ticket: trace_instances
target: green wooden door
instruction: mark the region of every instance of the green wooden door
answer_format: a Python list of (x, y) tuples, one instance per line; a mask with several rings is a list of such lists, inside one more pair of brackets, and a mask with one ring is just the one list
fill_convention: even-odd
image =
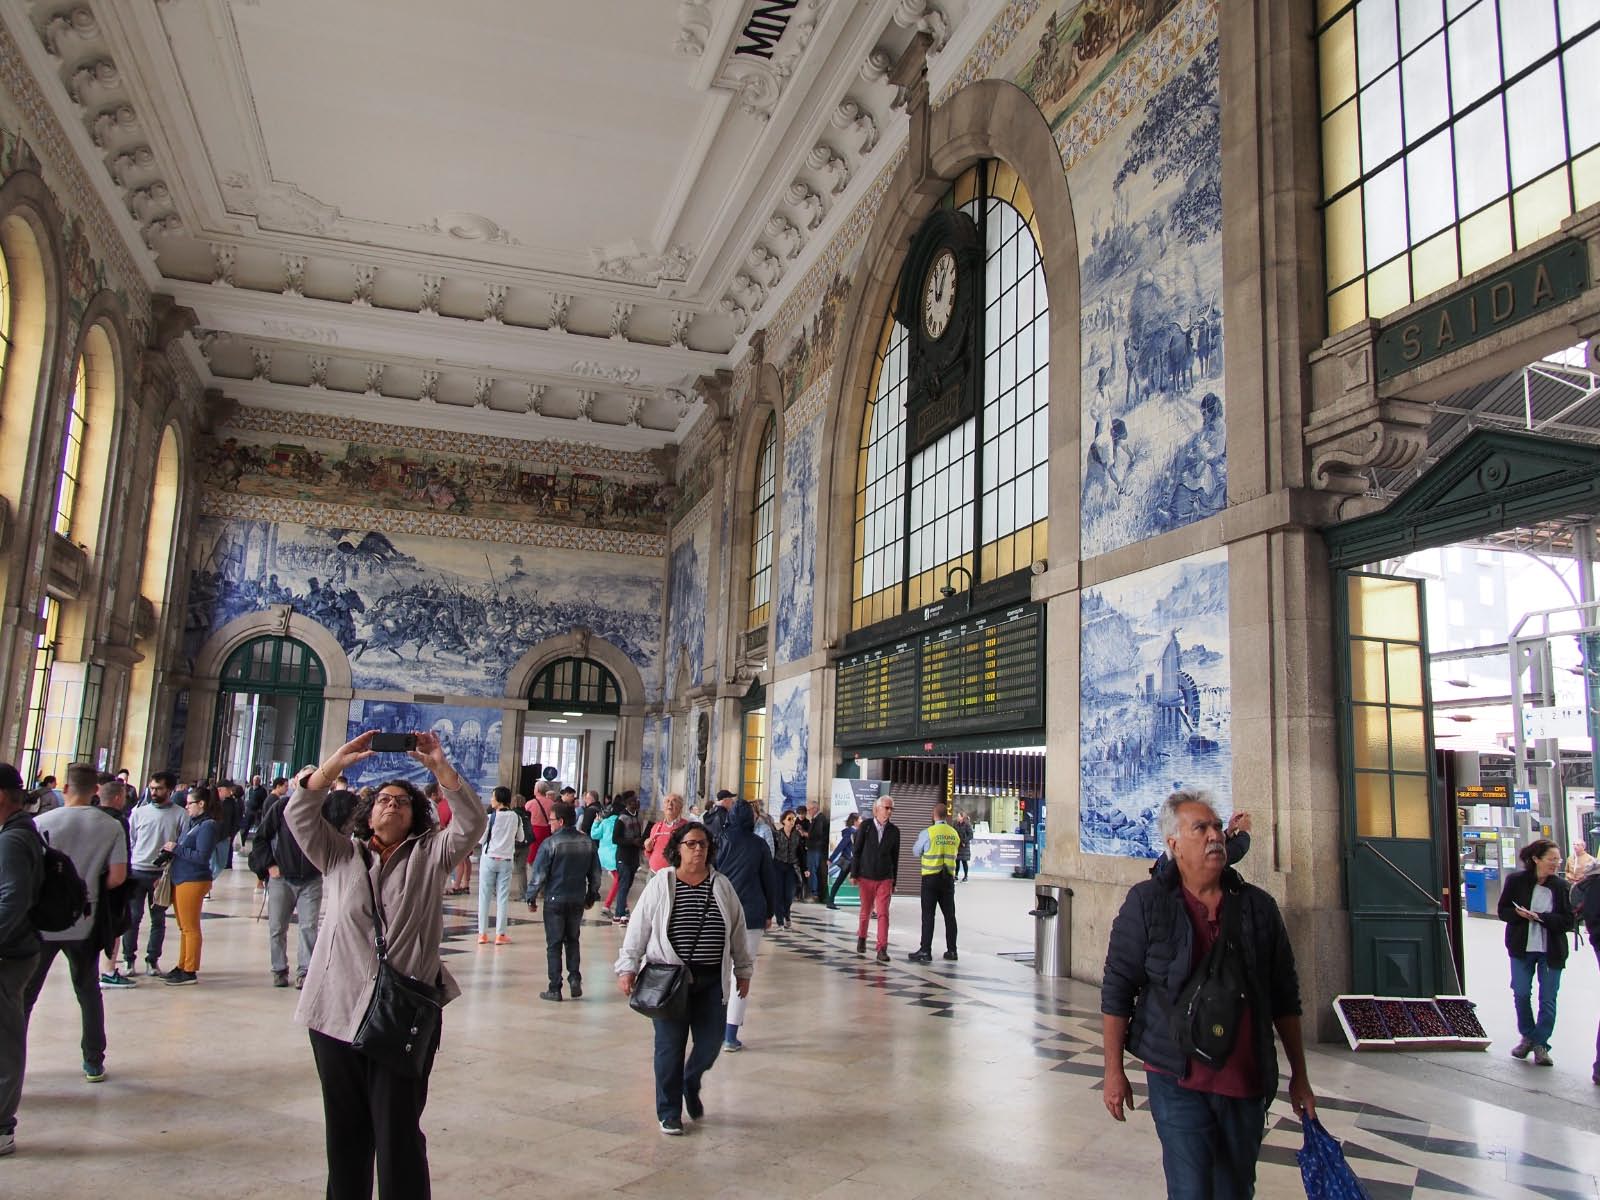
[(1341, 712), (1347, 888), (1352, 929), (1353, 991), (1383, 995), (1428, 996), (1451, 990), (1440, 861), (1435, 844), (1440, 784), (1434, 769), (1423, 582), (1355, 571), (1339, 573), (1342, 679)]

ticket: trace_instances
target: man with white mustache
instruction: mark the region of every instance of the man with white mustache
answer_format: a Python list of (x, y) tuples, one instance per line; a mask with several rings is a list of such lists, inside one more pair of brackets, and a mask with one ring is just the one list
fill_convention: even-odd
[[(1225, 827), (1204, 790), (1185, 788), (1172, 792), (1160, 809), (1160, 826), (1169, 857), (1130, 892), (1111, 932), (1102, 986), (1105, 1104), (1113, 1119), (1123, 1121), (1133, 1094), (1123, 1063), (1125, 1049), (1143, 1061), (1170, 1200), (1250, 1200), (1267, 1110), (1277, 1090), (1278, 1069), (1272, 1032), (1276, 1027), (1290, 1064), (1290, 1101), (1301, 1118), (1315, 1117), (1315, 1099), (1307, 1078), (1300, 1023), (1301, 1005), (1293, 954), (1278, 906), (1267, 893), (1247, 883), (1230, 867)], [(1199, 1022), (1188, 1014), (1206, 1012)]]

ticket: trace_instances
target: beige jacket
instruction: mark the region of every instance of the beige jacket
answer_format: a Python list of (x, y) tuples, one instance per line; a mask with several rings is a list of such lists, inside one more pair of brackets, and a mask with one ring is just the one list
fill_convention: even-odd
[(322, 818), (321, 807), (327, 792), (297, 788), (284, 810), (284, 820), (309, 861), (323, 872), (321, 927), (295, 1015), (297, 1022), (345, 1043), (353, 1040), (369, 1002), (377, 968), (371, 895), (365, 875), (369, 860), (372, 886), (383, 902), (390, 964), (405, 975), (441, 986), (446, 1003), (460, 994), (459, 986), (443, 966), (439, 951), (443, 931), (442, 896), (446, 879), (480, 840), (487, 824), (486, 809), (466, 781), (459, 790), (443, 790), (454, 815), (448, 828), (410, 836), (386, 862), (358, 851), (355, 838), (343, 836)]

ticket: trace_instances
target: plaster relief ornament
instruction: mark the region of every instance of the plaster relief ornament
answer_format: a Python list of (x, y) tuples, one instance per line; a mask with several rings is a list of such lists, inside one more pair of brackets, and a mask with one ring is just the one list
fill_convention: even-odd
[(634, 396), (628, 400), (626, 421), (629, 426), (640, 426), (642, 422), (642, 416), (646, 401), (644, 397)]
[(691, 409), (693, 401), (692, 395), (687, 391), (675, 388), (668, 388), (664, 393), (667, 400), (673, 403), (677, 419), (680, 423), (687, 418)]
[(309, 358), (310, 376), (309, 387), (314, 390), (326, 390), (327, 384), (328, 357), (320, 355), (314, 355)]
[(750, 322), (750, 313), (734, 299), (730, 297), (725, 297), (718, 302), (717, 311), (732, 318), (736, 335), (742, 335), (748, 327)]
[(354, 306), (371, 307), (375, 281), (376, 267), (358, 264), (353, 267), (354, 291), (351, 302)]
[(542, 416), (544, 412), (544, 404), (548, 389), (545, 384), (529, 383), (527, 387), (527, 403), (525, 412)]
[(950, 29), (949, 21), (939, 9), (923, 0), (900, 0), (893, 17), (894, 23), (903, 29), (929, 34), (931, 41), (929, 55), (936, 54), (943, 49), (948, 40)]
[(110, 170), (115, 181), (121, 186), (127, 186), (133, 174), (137, 171), (152, 169), (156, 163), (154, 153), (148, 145), (142, 145), (122, 151), (112, 161)]
[(425, 231), (449, 237), (460, 241), (497, 243), (507, 245), (520, 245), (521, 243), (493, 220), (480, 214), (463, 211), (449, 211), (437, 217), (427, 225), (422, 227)]
[(47, 50), (56, 58), (65, 58), (70, 51), (70, 47), (65, 44), (69, 35), (79, 41), (89, 41), (99, 33), (96, 17), (87, 5), (78, 5), (66, 13), (57, 13), (47, 24), (41, 35)]
[(285, 274), (285, 281), (281, 294), (298, 297), (304, 297), (304, 280), (307, 261), (306, 256), (301, 255), (283, 254), (281, 259)]
[(120, 74), (114, 62), (110, 58), (101, 57), (79, 66), (73, 73), (68, 83), (68, 92), (74, 103), (85, 104), (87, 95), (91, 88), (112, 88), (120, 81)]
[(270, 381), (272, 354), (270, 350), (257, 347), (252, 347), (251, 352), (253, 365), (252, 372), (252, 379)]
[(862, 138), (857, 150), (863, 155), (870, 154), (879, 140), (879, 130), (874, 117), (855, 100), (847, 97), (837, 106), (830, 120), (833, 127), (843, 132), (854, 132)]
[(597, 397), (597, 392), (590, 390), (583, 390), (578, 393), (578, 404), (576, 416), (579, 421), (592, 421), (593, 404)]
[(422, 275), (422, 293), (420, 313), (424, 315), (439, 316), (440, 293), (443, 280), (441, 276), (433, 275)]
[(91, 137), (97, 147), (109, 149), (111, 140), (139, 132), (140, 127), (139, 121), (134, 109), (127, 105), (120, 105), (98, 115), (91, 124)]
[(366, 367), (366, 378), (364, 394), (373, 397), (380, 396), (385, 373), (385, 364), (377, 362), (369, 362)]
[(230, 244), (212, 243), (210, 247), (212, 256), (213, 267), (211, 283), (215, 286), (234, 287), (234, 271), (237, 249)]
[(819, 227), (825, 218), (826, 212), (824, 202), (819, 194), (803, 181), (797, 179), (790, 186), (786, 194), (787, 202), (801, 211), (806, 219), (806, 229), (813, 231)]
[(203, 356), (209, 360), (215, 348), (219, 343), (231, 341), (233, 336), (228, 332), (207, 328), (195, 330), (194, 334), (197, 344)]
[(774, 246), (785, 258), (792, 259), (797, 257), (805, 242), (804, 236), (795, 225), (780, 213), (775, 213), (767, 221), (765, 231), (770, 245)]
[(128, 196), (128, 206), (136, 217), (142, 220), (152, 217), (156, 213), (170, 209), (172, 201), (167, 185), (161, 180), (156, 180), (144, 186), (131, 191)]
[(775, 286), (783, 277), (783, 265), (781, 259), (764, 245), (757, 244), (752, 249), (746, 260), (746, 264), (752, 276), (759, 278), (767, 288)]
[(504, 311), (508, 285), (491, 283), (486, 285), (486, 293), (484, 315), (484, 319), (486, 323), (498, 325), (503, 323)]
[(547, 328), (550, 332), (567, 333), (570, 307), (573, 298), (570, 294), (554, 293), (552, 297), (550, 316)]
[(764, 305), (767, 294), (766, 290), (760, 283), (743, 272), (735, 276), (732, 291), (744, 308), (751, 312), (757, 311)]
[(245, 214), (255, 216), (258, 226), (265, 230), (282, 232), (327, 234), (341, 218), (340, 210), (332, 205), (325, 204), (291, 184), (274, 181), (257, 190), (253, 195), (241, 196), (234, 201)]
[(830, 190), (833, 195), (838, 195), (848, 188), (851, 175), (849, 168), (842, 157), (835, 153), (829, 146), (819, 143), (807, 154), (806, 165), (831, 180)]
[(494, 382), (493, 377), (475, 376), (473, 396), (474, 400), (474, 406), (480, 408), (488, 408)]
[(653, 287), (665, 282), (682, 282), (686, 279), (696, 256), (680, 245), (670, 245), (663, 254), (656, 255), (642, 252), (633, 241), (618, 245), (592, 248), (590, 252), (598, 274), (606, 278)]
[(860, 76), (865, 82), (875, 84), (885, 82), (895, 60), (889, 51), (880, 46), (873, 49), (864, 61), (860, 71)]
[(674, 311), (671, 328), (669, 345), (674, 348), (688, 348), (687, 337), (689, 327), (693, 319), (693, 315), (689, 310), (679, 309)]
[(635, 306), (631, 303), (619, 301), (614, 304), (611, 311), (608, 336), (613, 340), (622, 341), (627, 339), (627, 327)]
[(605, 364), (593, 361), (578, 361), (571, 366), (573, 373), (589, 378), (620, 384), (634, 384), (642, 374), (641, 368)]
[(693, 59), (702, 57), (713, 26), (713, 17), (710, 4), (704, 0), (685, 0), (678, 7), (679, 32), (674, 42), (674, 52), (680, 56)]
[(182, 219), (177, 213), (168, 213), (148, 221), (140, 230), (146, 244), (153, 248), (156, 242), (168, 234), (182, 230)]
[(437, 394), (439, 375), (437, 370), (426, 369), (421, 372), (421, 388), (418, 402), (426, 404), (437, 404)]

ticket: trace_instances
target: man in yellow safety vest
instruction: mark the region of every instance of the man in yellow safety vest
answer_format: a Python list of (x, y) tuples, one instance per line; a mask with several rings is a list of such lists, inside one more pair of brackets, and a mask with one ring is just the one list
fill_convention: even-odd
[(935, 805), (933, 823), (919, 834), (913, 850), (919, 857), (921, 872), (921, 940), (919, 949), (908, 956), (909, 962), (930, 963), (936, 908), (943, 912), (946, 948), (943, 958), (948, 961), (957, 961), (957, 926), (955, 914), (955, 880), (960, 839), (958, 831), (947, 822), (948, 808), (945, 803)]

